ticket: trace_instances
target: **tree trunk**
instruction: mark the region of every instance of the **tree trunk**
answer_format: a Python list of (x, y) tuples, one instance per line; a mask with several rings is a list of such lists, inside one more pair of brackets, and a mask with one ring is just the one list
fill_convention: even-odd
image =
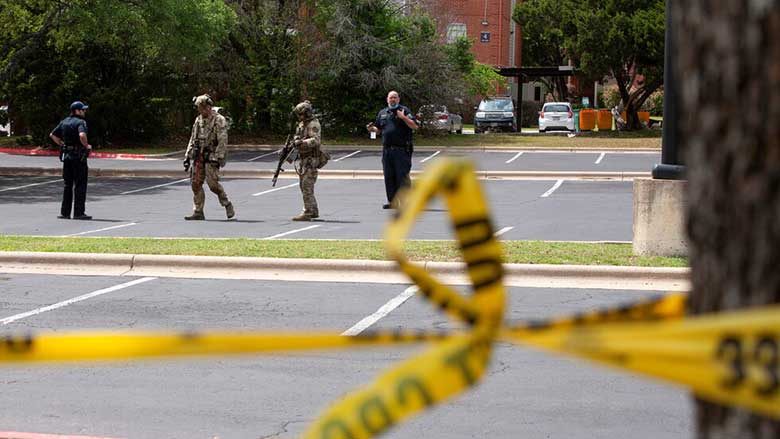
[[(672, 55), (677, 67), (680, 96), (679, 146), (688, 167), (689, 188), (688, 227), (693, 287), (691, 309), (694, 314), (780, 302), (780, 135), (780, 1), (678, 0), (673, 3), (676, 53)], [(780, 423), (744, 411), (696, 400), (697, 438), (780, 438)]]

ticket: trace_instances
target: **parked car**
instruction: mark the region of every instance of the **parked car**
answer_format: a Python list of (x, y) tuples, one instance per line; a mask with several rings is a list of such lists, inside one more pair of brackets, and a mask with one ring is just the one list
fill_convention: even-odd
[(560, 130), (575, 131), (574, 114), (571, 105), (567, 102), (548, 102), (543, 105), (542, 109), (539, 113), (538, 125), (540, 134), (552, 130)]
[(458, 114), (450, 112), (445, 105), (424, 105), (419, 110), (417, 116), (418, 120), (422, 123), (424, 127), (436, 130), (445, 130), (449, 133), (455, 133), (462, 134), (463, 126), (462, 117)]
[(517, 132), (517, 122), (513, 100), (509, 97), (496, 97), (482, 100), (476, 110), (474, 123), (475, 133), (479, 133), (487, 131), (506, 131)]

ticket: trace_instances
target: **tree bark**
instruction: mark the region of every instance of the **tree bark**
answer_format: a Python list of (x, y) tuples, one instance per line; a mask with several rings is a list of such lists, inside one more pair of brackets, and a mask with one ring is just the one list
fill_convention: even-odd
[[(679, 146), (688, 167), (689, 186), (687, 219), (693, 287), (690, 312), (697, 314), (780, 302), (780, 126), (780, 0), (678, 0), (673, 3), (676, 53), (672, 54), (679, 73), (677, 80), (680, 96)], [(780, 423), (747, 412), (696, 400), (697, 438), (780, 438)]]

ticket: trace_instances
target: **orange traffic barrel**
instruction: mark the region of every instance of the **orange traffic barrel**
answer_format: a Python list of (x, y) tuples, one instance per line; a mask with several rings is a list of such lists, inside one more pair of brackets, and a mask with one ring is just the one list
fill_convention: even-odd
[(603, 109), (598, 111), (597, 120), (597, 125), (599, 130), (612, 130), (612, 113), (608, 110)]
[(588, 131), (594, 129), (596, 125), (596, 111), (591, 109), (582, 109), (580, 112), (580, 121), (579, 119), (580, 126), (581, 131)]

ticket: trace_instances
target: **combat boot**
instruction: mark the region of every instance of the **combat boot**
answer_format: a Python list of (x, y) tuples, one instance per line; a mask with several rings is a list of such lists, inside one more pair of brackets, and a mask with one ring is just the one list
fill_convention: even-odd
[(305, 212), (304, 212), (300, 214), (299, 215), (292, 218), (292, 221), (311, 221), (314, 217), (313, 215)]
[(205, 216), (204, 216), (203, 212), (199, 212), (195, 211), (192, 215), (183, 217), (186, 220), (205, 220)]
[(226, 215), (228, 219), (232, 219), (235, 215), (235, 211), (231, 201), (225, 207), (226, 211)]

